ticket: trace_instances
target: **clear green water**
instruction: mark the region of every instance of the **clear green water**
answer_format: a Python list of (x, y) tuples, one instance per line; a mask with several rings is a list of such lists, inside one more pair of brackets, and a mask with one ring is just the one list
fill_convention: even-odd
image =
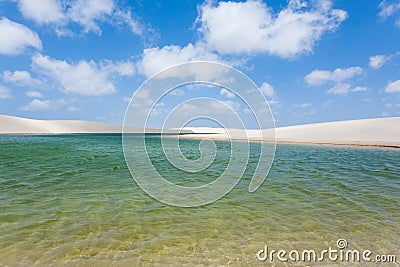
[[(310, 249), (321, 250), (335, 245), (338, 238), (345, 238), (353, 249), (369, 249), (376, 253), (398, 254), (400, 246), (400, 150), (320, 146), (278, 145), (276, 156), (270, 175), (260, 189), (254, 193), (248, 193), (247, 189), (255, 161), (258, 143), (252, 144), (252, 159), (244, 178), (232, 192), (215, 203), (197, 208), (181, 208), (168, 206), (150, 198), (135, 184), (126, 166), (122, 152), (120, 135), (62, 135), (58, 136), (0, 136), (0, 265), (44, 266), (49, 265), (107, 266), (111, 264), (123, 266), (142, 265), (258, 265), (256, 254), (265, 244), (276, 249)], [(225, 166), (229, 150), (229, 142), (216, 142), (221, 151), (214, 165), (198, 176), (190, 176), (171, 170), (175, 182), (187, 185), (195, 185), (212, 180)], [(170, 167), (160, 155), (157, 137), (149, 140), (149, 152), (160, 171), (168, 172)], [(187, 156), (196, 158), (198, 140), (187, 140), (180, 144)]]

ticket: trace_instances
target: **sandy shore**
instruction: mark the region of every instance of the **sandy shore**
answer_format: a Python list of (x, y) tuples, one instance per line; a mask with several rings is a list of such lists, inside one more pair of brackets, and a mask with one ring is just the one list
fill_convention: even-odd
[[(355, 120), (310, 124), (276, 128), (275, 131), (275, 138), (278, 143), (319, 144), (348, 145), (369, 146), (400, 147), (400, 117), (395, 117), (391, 118), (384, 118)], [(57, 134), (80, 133), (121, 133), (123, 127), (103, 123), (74, 120), (36, 120), (0, 115), (0, 134)], [(188, 127), (183, 129), (187, 134), (182, 136), (186, 138), (207, 138), (219, 140), (240, 140), (261, 141), (271, 141), (271, 130), (248, 130), (228, 129), (229, 135), (225, 129), (219, 128), (195, 127)], [(139, 128), (130, 128), (128, 133), (140, 133)], [(159, 130), (151, 128), (149, 132), (157, 133)], [(179, 130), (174, 129), (167, 131), (170, 133), (175, 133)]]
[[(309, 124), (285, 127), (280, 127), (275, 129), (275, 136), (276, 142), (281, 143), (314, 144), (348, 145), (367, 146), (396, 147), (400, 147), (400, 117), (394, 117), (392, 118), (382, 118), (344, 121), (332, 122)], [(184, 128), (199, 134), (193, 135), (184, 135), (188, 138), (207, 138), (223, 140), (229, 139), (237, 140), (248, 139), (251, 141), (271, 141), (264, 137), (269, 136), (265, 129), (263, 137), (261, 131), (255, 130), (229, 130), (230, 136), (224, 129), (212, 128), (199, 128), (193, 127), (191, 128)]]

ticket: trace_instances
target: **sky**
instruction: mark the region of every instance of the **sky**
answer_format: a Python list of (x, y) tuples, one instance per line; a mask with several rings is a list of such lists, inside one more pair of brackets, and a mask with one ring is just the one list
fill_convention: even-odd
[[(277, 126), (344, 120), (400, 116), (400, 0), (361, 0), (357, 1), (333, 0), (214, 1), (72, 0), (0, 0), (0, 114), (37, 119), (77, 119), (121, 124), (132, 95), (149, 77), (170, 66), (191, 61), (210, 61), (222, 63), (237, 69), (254, 81), (268, 101)], [(220, 88), (206, 89), (181, 88), (158, 104), (158, 112), (166, 112), (182, 100), (201, 95), (221, 99), (239, 114), (244, 114), (244, 109), (229, 92)]]

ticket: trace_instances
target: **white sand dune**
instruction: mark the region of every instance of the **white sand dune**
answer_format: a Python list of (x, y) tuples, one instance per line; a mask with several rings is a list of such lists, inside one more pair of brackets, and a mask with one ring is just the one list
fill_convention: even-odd
[(304, 140), (319, 141), (356, 142), (377, 142), (400, 143), (400, 117), (393, 117), (391, 118), (383, 118), (371, 119), (355, 120), (332, 122), (303, 125), (287, 127), (277, 128), (276, 133), (278, 139), (298, 141)]
[[(122, 133), (122, 126), (113, 125), (96, 122), (77, 120), (38, 120), (22, 118), (4, 115), (0, 115), (0, 134), (68, 134), (91, 133)], [(139, 128), (130, 127), (130, 128), (124, 130), (129, 133), (139, 133), (141, 132)], [(146, 131), (150, 133), (158, 133), (161, 131), (157, 129), (147, 129)], [(177, 130), (171, 130), (167, 133), (177, 133)]]
[[(381, 146), (400, 147), (400, 117), (395, 117), (391, 118), (382, 118), (355, 120), (332, 122), (309, 124), (276, 128), (275, 131), (275, 137), (277, 142), (288, 143), (331, 144), (342, 145), (362, 145)], [(216, 139), (228, 139), (229, 136), (224, 129), (214, 128), (204, 128), (191, 127), (186, 129), (191, 130), (199, 135), (188, 135), (185, 137), (198, 137)], [(260, 131), (256, 130), (229, 130), (231, 139), (245, 139), (247, 133), (247, 138), (254, 141), (270, 141), (263, 137)], [(268, 135), (264, 129), (264, 137)]]
[[(382, 118), (344, 121), (320, 123), (275, 128), (275, 137), (277, 142), (294, 143), (326, 144), (349, 145), (364, 145), (381, 146), (400, 147), (400, 117), (395, 117), (391, 118)], [(123, 127), (103, 123), (74, 120), (36, 120), (0, 115), (0, 134), (53, 134), (76, 133), (121, 133)], [(227, 139), (249, 139), (253, 141), (270, 141), (271, 139), (265, 138), (270, 130), (263, 130), (264, 135), (258, 130), (245, 130), (229, 129), (229, 136), (225, 129), (218, 128), (196, 127), (186, 127), (183, 132), (188, 133), (183, 137), (192, 138), (206, 138), (226, 140)], [(139, 128), (131, 128), (126, 132), (135, 133), (140, 132)], [(158, 129), (149, 129), (149, 132), (156, 133), (161, 131)], [(176, 134), (179, 130), (171, 130), (167, 132)]]
[(50, 134), (73, 133), (117, 133), (122, 131), (120, 126), (109, 125), (101, 123), (84, 121), (74, 120), (37, 120), (21, 118), (3, 115), (0, 115), (0, 134)]

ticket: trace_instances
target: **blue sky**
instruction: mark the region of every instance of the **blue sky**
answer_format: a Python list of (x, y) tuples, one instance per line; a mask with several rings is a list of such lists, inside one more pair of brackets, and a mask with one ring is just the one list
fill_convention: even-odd
[[(154, 1), (82, 0), (0, 0), (0, 114), (39, 119), (82, 119), (117, 124), (122, 122), (129, 98), (147, 78), (168, 66), (195, 60), (211, 60), (233, 66), (249, 76), (261, 88), (269, 102), (278, 126), (328, 121), (367, 118), (400, 116), (400, 2), (392, 0), (347, 1), (343, 0), (285, 1)], [(232, 102), (228, 95), (216, 90), (207, 94)], [(165, 107), (173, 107), (176, 101), (166, 98)], [(183, 88), (186, 98), (198, 93)]]

